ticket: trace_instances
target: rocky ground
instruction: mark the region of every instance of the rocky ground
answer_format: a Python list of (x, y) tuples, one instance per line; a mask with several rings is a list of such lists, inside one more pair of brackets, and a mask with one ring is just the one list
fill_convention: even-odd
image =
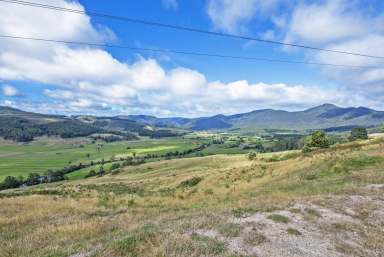
[(222, 231), (216, 230), (198, 230), (191, 232), (202, 236), (209, 237), (225, 243), (228, 248), (235, 252), (248, 256), (267, 256), (271, 257), (284, 256), (290, 257), (303, 256), (321, 257), (326, 256), (384, 256), (384, 184), (372, 184), (364, 188), (359, 194), (346, 197), (328, 197), (310, 202), (300, 203), (294, 203), (289, 209), (265, 213), (245, 214), (229, 219), (227, 228)]

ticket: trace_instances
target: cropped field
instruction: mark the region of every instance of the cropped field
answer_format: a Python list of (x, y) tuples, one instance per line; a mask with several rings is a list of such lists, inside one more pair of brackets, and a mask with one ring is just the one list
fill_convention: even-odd
[[(44, 173), (47, 169), (58, 169), (70, 164), (75, 164), (81, 162), (88, 162), (92, 160), (99, 160), (103, 158), (107, 159), (113, 156), (117, 157), (130, 155), (134, 152), (138, 155), (153, 153), (161, 154), (171, 151), (190, 149), (199, 145), (199, 141), (176, 138), (162, 139), (146, 139), (135, 141), (122, 141), (110, 143), (100, 142), (92, 143), (92, 140), (85, 138), (76, 139), (40, 138), (30, 143), (24, 144), (20, 144), (3, 141), (0, 142), (0, 182), (7, 176), (25, 176), (32, 172)], [(102, 144), (99, 150), (97, 144)]]
[(306, 154), (295, 151), (270, 154), (259, 154), (254, 161), (249, 161), (245, 155), (221, 155), (160, 161), (127, 167), (119, 174), (81, 180), (68, 181), (0, 192), (0, 256), (10, 257), (19, 256), (71, 256), (270, 256), (381, 256), (384, 251), (384, 139), (377, 138), (371, 140), (337, 145), (329, 149), (319, 150)]

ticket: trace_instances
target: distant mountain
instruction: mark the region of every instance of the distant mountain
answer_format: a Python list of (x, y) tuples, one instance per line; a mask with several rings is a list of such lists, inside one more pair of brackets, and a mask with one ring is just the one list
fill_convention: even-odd
[[(260, 129), (283, 129), (296, 130), (325, 129), (331, 131), (337, 131), (350, 130), (350, 128), (358, 126), (373, 127), (383, 123), (384, 121), (384, 112), (362, 107), (352, 107), (344, 108), (329, 104), (325, 104), (302, 111), (290, 112), (289, 111), (268, 109), (257, 110), (246, 113), (231, 115), (217, 115), (210, 117), (193, 118), (189, 119), (183, 118), (157, 118), (153, 116), (128, 116), (129, 119), (135, 120), (139, 120), (148, 124), (161, 124), (164, 126), (179, 126), (195, 130), (215, 130), (238, 129), (249, 131)], [(150, 117), (145, 119), (142, 117)]]
[(329, 104), (325, 104), (302, 111), (291, 112), (282, 110), (265, 109), (232, 115), (217, 115), (208, 117), (190, 118), (174, 117), (166, 118), (144, 115), (134, 115), (106, 117), (87, 116), (83, 115), (71, 117), (56, 115), (49, 115), (27, 112), (8, 107), (0, 107), (0, 135), (24, 136), (24, 131), (31, 131), (38, 135), (42, 134), (72, 136), (83, 135), (90, 133), (112, 132), (114, 131), (127, 134), (134, 133), (139, 135), (155, 137), (160, 136), (171, 136), (187, 130), (218, 130), (222, 131), (231, 130), (250, 132), (269, 129), (305, 131), (315, 129), (323, 129), (327, 131), (347, 131), (354, 127), (360, 126), (367, 127), (376, 127), (384, 122), (384, 112), (362, 107), (352, 107), (344, 108)]
[(136, 121), (142, 123), (161, 127), (164, 126), (170, 127), (171, 126), (180, 127), (178, 126), (183, 126), (190, 122), (191, 119), (179, 117), (163, 118), (158, 118), (154, 116), (144, 115), (130, 115), (126, 116), (117, 116), (117, 118), (126, 119)]

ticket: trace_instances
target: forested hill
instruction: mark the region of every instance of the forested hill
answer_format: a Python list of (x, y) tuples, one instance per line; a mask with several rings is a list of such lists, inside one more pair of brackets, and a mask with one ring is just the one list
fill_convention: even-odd
[(126, 139), (137, 139), (136, 136), (128, 131), (123, 132), (111, 130), (111, 131), (93, 124), (87, 123), (77, 119), (58, 115), (49, 115), (27, 112), (8, 107), (0, 107), (0, 136), (6, 139), (10, 139), (15, 141), (24, 142), (30, 141), (39, 136), (59, 136), (64, 138), (68, 138), (84, 136), (88, 136), (95, 133), (113, 133), (125, 138)]
[(73, 116), (69, 117), (61, 115), (51, 115), (28, 112), (9, 107), (0, 106), (0, 137), (16, 141), (23, 142), (31, 141), (38, 136), (59, 136), (63, 138), (67, 138), (87, 136), (98, 136), (92, 134), (102, 134), (105, 140), (107, 134), (108, 141), (118, 139), (129, 140), (138, 139), (138, 136), (145, 136), (153, 138), (175, 136), (183, 132), (162, 128), (121, 117), (100, 117), (85, 115)]

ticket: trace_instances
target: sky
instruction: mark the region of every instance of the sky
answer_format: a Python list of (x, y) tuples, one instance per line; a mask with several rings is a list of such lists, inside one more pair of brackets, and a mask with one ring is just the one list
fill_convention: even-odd
[[(0, 35), (6, 35), (137, 47), (199, 52), (215, 54), (361, 66), (364, 68), (264, 62), (252, 60), (241, 60), (184, 55), (102, 47), (43, 42), (0, 38), (0, 104), (34, 112), (60, 114), (83, 114), (102, 115), (143, 114), (164, 117), (174, 116), (193, 117), (220, 114), (232, 114), (267, 108), (291, 110), (300, 110), (329, 102), (341, 106), (364, 106), (384, 111), (384, 58), (371, 58), (319, 51), (238, 39), (234, 39), (132, 23), (111, 19), (0, 2)], [(73, 9), (123, 16), (175, 25), (246, 36), (295, 44), (360, 53), (377, 56), (384, 56), (384, 0), (246, 0), (113, 0), (30, 0), (30, 1)]]

